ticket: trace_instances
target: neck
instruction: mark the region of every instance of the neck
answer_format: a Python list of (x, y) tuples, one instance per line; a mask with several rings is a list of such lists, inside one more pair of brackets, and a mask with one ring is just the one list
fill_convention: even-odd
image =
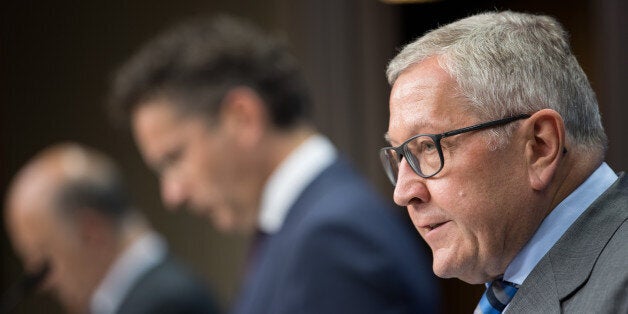
[(288, 131), (280, 131), (274, 130), (266, 134), (264, 140), (258, 146), (258, 153), (253, 161), (254, 165), (252, 170), (248, 171), (247, 189), (240, 186), (241, 189), (254, 196), (248, 199), (248, 203), (243, 203), (243, 208), (249, 208), (248, 213), (245, 217), (240, 217), (241, 225), (240, 232), (246, 235), (250, 235), (255, 231), (257, 226), (258, 212), (263, 191), (269, 178), (281, 163), (299, 146), (305, 142), (308, 138), (316, 133), (315, 129), (305, 126), (301, 126)]
[(302, 144), (310, 137), (317, 133), (311, 127), (301, 127), (287, 133), (273, 135), (269, 141), (270, 146), (268, 164), (266, 168), (269, 170), (266, 176), (266, 180), (274, 170), (298, 147)]
[(130, 214), (130, 216), (125, 218), (118, 226), (112, 226), (113, 230), (109, 239), (103, 246), (102, 248), (97, 248), (100, 252), (95, 253), (100, 256), (93, 262), (101, 264), (100, 271), (98, 275), (98, 283), (104, 279), (104, 278), (118, 258), (132, 245), (139, 239), (151, 230), (144, 219), (138, 215)]
[(109, 231), (102, 238), (97, 245), (92, 245), (90, 249), (92, 253), (89, 259), (85, 264), (89, 263), (91, 271), (91, 276), (93, 285), (84, 287), (87, 293), (83, 310), (79, 312), (88, 312), (94, 294), (118, 259), (139, 239), (150, 231), (150, 228), (141, 216), (136, 214), (131, 214), (127, 217), (124, 217), (119, 224), (111, 224), (107, 227)]
[(561, 164), (557, 172), (554, 185), (558, 187), (552, 195), (550, 205), (548, 208), (547, 214), (568, 196), (579, 186), (601, 165), (603, 158), (594, 154), (582, 152), (574, 151), (574, 153), (569, 152), (565, 158), (565, 162)]
[(146, 222), (143, 218), (138, 215), (131, 214), (130, 217), (126, 218), (124, 222), (119, 226), (119, 230), (115, 247), (115, 255), (112, 264), (116, 258), (123, 254), (127, 249), (143, 236), (147, 234), (150, 230)]

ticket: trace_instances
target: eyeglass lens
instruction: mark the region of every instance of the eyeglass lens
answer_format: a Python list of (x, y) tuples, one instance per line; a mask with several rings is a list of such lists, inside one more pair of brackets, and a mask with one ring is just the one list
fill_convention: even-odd
[(431, 176), (438, 172), (442, 166), (442, 161), (437, 144), (436, 144), (431, 136), (422, 135), (414, 138), (409, 141), (403, 146), (403, 156), (400, 156), (395, 149), (390, 148), (382, 150), (381, 155), (382, 162), (389, 178), (393, 185), (396, 184), (399, 168), (399, 164), (404, 156), (413, 170), (422, 176), (427, 177)]

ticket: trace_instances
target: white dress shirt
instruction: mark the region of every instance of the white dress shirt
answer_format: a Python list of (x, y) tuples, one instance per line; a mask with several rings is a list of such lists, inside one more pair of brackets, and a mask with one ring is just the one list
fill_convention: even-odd
[[(545, 218), (533, 236), (508, 266), (504, 274), (503, 279), (517, 285), (521, 285), (543, 257), (558, 241), (567, 230), (588, 207), (614, 183), (619, 178), (616, 174), (606, 163), (602, 163), (591, 176), (552, 210), (549, 215)], [(507, 312), (510, 304), (508, 304), (503, 312)]]
[(285, 159), (281, 163), (269, 178), (266, 184), (262, 195), (259, 214), (259, 226), (262, 231), (268, 234), (273, 234), (280, 230), (287, 215), (291, 207), (307, 186), (325, 169), (333, 163), (336, 158), (337, 154), (336, 150), (332, 143), (325, 137), (321, 135), (313, 135), (298, 147)]
[(143, 275), (159, 263), (165, 258), (167, 249), (165, 242), (160, 236), (155, 233), (148, 233), (137, 240), (130, 246), (125, 251), (112, 265), (92, 296), (90, 307), (90, 313), (95, 314), (111, 314), (116, 313), (123, 300), (133, 286), (140, 278)]
[(543, 221), (533, 236), (508, 266), (504, 274), (504, 280), (521, 285), (533, 269), (543, 257), (555, 244), (566, 231), (585, 210), (619, 178), (606, 163), (602, 163), (598, 168), (590, 177), (553, 209), (550, 213)]

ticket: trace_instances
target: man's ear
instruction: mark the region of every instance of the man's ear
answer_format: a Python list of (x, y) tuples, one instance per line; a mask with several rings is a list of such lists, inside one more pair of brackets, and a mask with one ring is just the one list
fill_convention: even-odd
[(114, 233), (112, 223), (100, 214), (96, 213), (94, 209), (88, 208), (82, 208), (77, 210), (76, 225), (80, 240), (84, 244), (98, 248), (103, 247), (103, 243), (106, 242), (108, 237)]
[(232, 144), (245, 148), (254, 148), (261, 140), (268, 127), (268, 120), (266, 108), (263, 101), (256, 91), (248, 87), (237, 87), (230, 90), (224, 97), (220, 116), (223, 124), (224, 130), (230, 139), (234, 141)]
[(526, 142), (525, 153), (528, 169), (528, 173), (531, 186), (534, 190), (540, 191), (545, 189), (549, 185), (555, 174), (563, 154), (565, 143), (565, 129), (562, 117), (558, 112), (550, 109), (544, 109), (535, 113), (524, 122), (526, 129)]

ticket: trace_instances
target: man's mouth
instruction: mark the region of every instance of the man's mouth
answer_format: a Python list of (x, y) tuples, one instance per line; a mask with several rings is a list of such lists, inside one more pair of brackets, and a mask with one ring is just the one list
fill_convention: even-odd
[(427, 227), (429, 231), (433, 230), (439, 227), (445, 223), (446, 222), (442, 222), (440, 223), (436, 223), (428, 225)]
[(444, 220), (446, 221), (437, 222), (426, 224), (421, 227), (425, 232), (430, 233), (433, 231), (438, 229), (449, 222), (451, 221), (449, 220)]

